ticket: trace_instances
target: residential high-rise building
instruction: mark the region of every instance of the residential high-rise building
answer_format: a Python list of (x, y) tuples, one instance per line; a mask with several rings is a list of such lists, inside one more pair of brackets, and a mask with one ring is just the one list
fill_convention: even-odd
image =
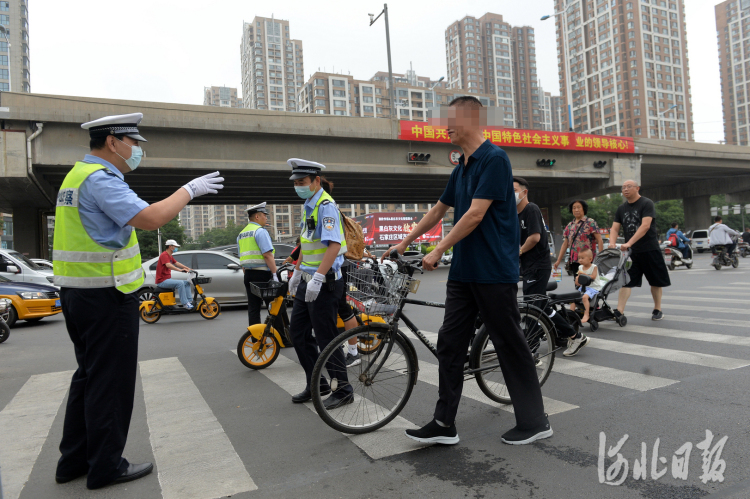
[(750, 145), (750, 131), (749, 127), (750, 109), (745, 108), (750, 99), (750, 40), (750, 0), (727, 0), (715, 6), (721, 81), (725, 143), (736, 145)]
[[(244, 227), (247, 223), (246, 208), (251, 205), (188, 205), (181, 211), (179, 216), (181, 225), (185, 230), (186, 239), (196, 241), (203, 234), (210, 229), (225, 228), (233, 223)], [(295, 236), (300, 232), (294, 230), (302, 220), (301, 204), (293, 205), (268, 205), (269, 212), (268, 221), (270, 233), (273, 239)]]
[[(381, 118), (390, 117), (390, 102), (387, 85), (388, 72), (378, 72), (368, 80), (358, 80), (350, 75), (316, 72), (311, 76), (298, 95), (298, 107), (300, 112), (346, 116)], [(447, 89), (444, 82), (438, 82), (427, 77), (417, 76), (416, 72), (410, 69), (406, 74), (393, 74), (398, 119), (424, 121), (428, 118), (427, 111), (435, 105), (447, 105), (453, 98), (466, 93), (459, 90)], [(493, 95), (471, 93), (486, 106), (496, 106), (496, 101)], [(430, 91), (434, 84), (434, 91)]]
[(0, 1), (0, 44), (0, 91), (30, 92), (30, 62), (29, 39), (28, 4), (26, 0)]
[(479, 93), (493, 95), (498, 107), (504, 111), (504, 126), (531, 129), (543, 129), (541, 108), (543, 96), (537, 82), (537, 78), (534, 29), (530, 27), (513, 27), (497, 14), (487, 13), (479, 18), (468, 16), (449, 25), (445, 32), (447, 76), (448, 85), (452, 89), (462, 89), (471, 94)]
[(563, 101), (561, 96), (552, 95), (550, 100), (552, 124), (552, 131), (566, 132), (570, 130), (564, 118), (566, 115), (563, 108)]
[(623, 0), (615, 3), (605, 0), (589, 0), (578, 2), (555, 0), (555, 10), (565, 12), (556, 17), (560, 84), (567, 124), (568, 90), (571, 96), (574, 131), (585, 133), (657, 138), (661, 135), (667, 140), (693, 140), (693, 126), (684, 7), (684, 0)]
[(251, 23), (243, 22), (243, 34), (240, 48), (241, 54), (243, 108), (285, 111), (297, 111), (296, 97), (304, 82), (304, 74), (302, 41), (291, 38), (289, 22), (273, 18), (255, 17)]
[(223, 107), (242, 108), (242, 101), (237, 98), (237, 88), (210, 86), (212, 87), (204, 87), (204, 100), (203, 105)]

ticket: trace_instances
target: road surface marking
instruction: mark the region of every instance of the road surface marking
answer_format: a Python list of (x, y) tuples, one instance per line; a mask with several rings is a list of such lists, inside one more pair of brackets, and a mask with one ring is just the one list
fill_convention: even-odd
[[(343, 434), (373, 459), (379, 459), (393, 455), (408, 452), (431, 445), (417, 442), (407, 437), (403, 431), (407, 429), (416, 429), (418, 426), (398, 415), (394, 420), (379, 430), (369, 433), (357, 435)], [(267, 368), (257, 371), (276, 384), (290, 395), (296, 394), (304, 390), (305, 374), (301, 366), (283, 355), (279, 355), (275, 362)], [(317, 415), (312, 402), (306, 402), (306, 406)], [(326, 426), (321, 420), (320, 425)], [(376, 404), (371, 404), (374, 410)]]
[(737, 297), (740, 290), (733, 290), (727, 291), (728, 287), (721, 287), (724, 291), (713, 290), (709, 292), (705, 291), (695, 290), (670, 290), (669, 293), (670, 296), (685, 294), (695, 294), (704, 296), (709, 295), (733, 296)]
[[(726, 326), (748, 328), (748, 322), (746, 321), (717, 318), (711, 318), (688, 316), (670, 314), (665, 316), (664, 320), (669, 321), (686, 322), (696, 324), (702, 324), (716, 326)], [(651, 319), (652, 315), (649, 313), (642, 313), (628, 312), (625, 316), (640, 318)], [(600, 325), (604, 325), (608, 322), (601, 322)], [(626, 327), (630, 327), (629, 323)]]
[(164, 499), (210, 499), (256, 490), (256, 486), (219, 422), (185, 369), (176, 357), (139, 362), (150, 435), (159, 481)]
[[(655, 376), (621, 370), (603, 366), (590, 364), (566, 359), (561, 356), (556, 356), (553, 368), (553, 373), (559, 373), (640, 391), (646, 391), (671, 385), (677, 383), (678, 381)], [(592, 339), (588, 346), (592, 345), (600, 339)]]
[[(750, 309), (719, 307), (711, 306), (705, 308), (706, 312), (713, 313), (723, 313), (739, 315), (750, 315)], [(636, 307), (653, 309), (653, 302), (651, 299), (644, 296), (644, 298), (636, 297), (631, 298), (627, 303), (626, 310), (630, 307)], [(694, 305), (680, 305), (670, 303), (662, 306), (662, 311), (666, 311), (665, 318), (669, 319), (669, 309), (680, 310), (686, 310), (694, 312), (701, 307)], [(641, 303), (633, 300), (648, 300), (648, 303)], [(725, 300), (710, 300), (715, 303), (720, 303)], [(671, 301), (664, 297), (662, 301)]]
[(742, 346), (750, 347), (750, 337), (712, 333), (691, 331), (635, 325), (628, 324), (623, 330), (625, 332), (631, 332), (666, 337), (714, 343), (721, 343), (729, 345)]
[(595, 341), (591, 341), (587, 348), (599, 349), (619, 353), (663, 360), (728, 370), (734, 369), (750, 365), (750, 361), (699, 353), (668, 349), (643, 345), (620, 342), (596, 337)]
[[(750, 299), (712, 298), (706, 297), (676, 296), (671, 294), (662, 298), (663, 301), (679, 300), (682, 301), (692, 301), (717, 303), (736, 303), (741, 304), (750, 305)], [(636, 299), (648, 299), (651, 297), (643, 296), (633, 297)]]
[(69, 387), (74, 370), (36, 375), (31, 376), (14, 397), (0, 413), (0, 466), (2, 470), (2, 487), (5, 499), (18, 499), (29, 477)]

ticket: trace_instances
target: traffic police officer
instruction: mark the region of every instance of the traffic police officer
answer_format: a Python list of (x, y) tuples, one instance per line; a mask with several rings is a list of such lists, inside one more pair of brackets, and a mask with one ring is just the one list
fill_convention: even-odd
[[(287, 161), (293, 170), (290, 179), (294, 181), (295, 189), (299, 197), (306, 200), (304, 204), (305, 217), (301, 225), (301, 257), (289, 283), (290, 291), (295, 297), (290, 326), (290, 334), (300, 362), (306, 373), (306, 387), (302, 392), (292, 397), (293, 402), (299, 403), (311, 400), (311, 375), (319, 354), (338, 333), (336, 325), (339, 302), (345, 286), (340, 270), (346, 251), (346, 242), (338, 208), (325, 186), (331, 185), (320, 174), (325, 166), (315, 162), (293, 158)], [(331, 378), (337, 378), (336, 389), (324, 402), (326, 409), (330, 410), (353, 402), (353, 390), (348, 381), (346, 370), (339, 367), (346, 365), (343, 351), (337, 350), (326, 367)], [(320, 392), (325, 395), (332, 390), (326, 379), (320, 379)]]
[[(260, 314), (262, 300), (251, 292), (250, 283), (266, 283), (272, 279), (278, 281), (276, 273), (277, 269), (274, 258), (275, 249), (268, 231), (264, 228), (267, 224), (268, 218), (268, 210), (264, 201), (263, 203), (247, 208), (249, 223), (237, 237), (239, 259), (244, 271), (244, 283), (248, 299), (248, 312), (249, 326), (261, 323)], [(280, 315), (286, 316), (286, 308), (282, 306), (282, 312), (277, 318), (275, 328), (280, 334), (284, 336), (284, 324)]]
[(57, 199), (53, 252), (55, 284), (59, 286), (63, 313), (78, 365), (71, 382), (55, 480), (62, 484), (87, 474), (87, 487), (92, 489), (140, 478), (153, 470), (152, 463), (132, 464), (122, 456), (131, 418), (136, 378), (138, 343), (138, 301), (136, 293), (144, 281), (138, 242), (134, 228), (154, 230), (172, 220), (191, 199), (223, 188), (218, 171), (191, 181), (166, 199), (151, 205), (139, 198), (124, 180), (124, 174), (136, 170), (144, 154), (138, 143), (147, 141), (139, 134), (138, 126), (144, 116), (140, 113), (106, 117), (83, 124), (82, 128), (89, 131), (91, 152), (68, 173), (61, 186)]

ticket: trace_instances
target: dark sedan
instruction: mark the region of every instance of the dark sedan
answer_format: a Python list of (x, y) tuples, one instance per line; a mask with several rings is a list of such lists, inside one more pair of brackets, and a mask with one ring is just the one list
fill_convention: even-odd
[(61, 312), (61, 307), (58, 288), (48, 285), (25, 282), (12, 281), (0, 275), (0, 298), (8, 298), (12, 303), (7, 312), (6, 321), (11, 328), (17, 320), (24, 320), (28, 322), (36, 322), (47, 316), (55, 315)]

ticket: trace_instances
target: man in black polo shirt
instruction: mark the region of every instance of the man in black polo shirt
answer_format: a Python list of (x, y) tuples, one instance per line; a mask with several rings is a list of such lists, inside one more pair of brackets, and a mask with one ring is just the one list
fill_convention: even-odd
[(519, 261), (519, 230), (510, 161), (503, 150), (484, 139), (482, 123), (487, 121), (482, 104), (475, 97), (463, 96), (452, 100), (447, 111), (447, 131), (452, 143), (461, 147), (463, 152), (439, 201), (402, 242), (391, 249), (403, 254), (408, 245), (441, 221), (449, 207), (454, 207), (456, 224), (447, 236), (423, 260), (424, 270), (434, 270), (446, 250), (453, 247), (454, 254), (448, 280), (444, 321), (438, 334), (439, 396), (433, 420), (421, 429), (406, 431), (407, 436), (420, 442), (454, 444), (459, 442), (455, 422), (464, 379), (463, 370), (477, 314), (481, 313), (500, 360), (501, 369), (514, 407), (516, 427), (502, 435), (502, 442), (516, 445), (529, 443), (553, 435), (545, 412), (533, 357), (519, 325), (520, 317), (517, 301)]
[(621, 251), (630, 250), (632, 263), (628, 273), (631, 281), (619, 291), (617, 314), (624, 314), (624, 310), (631, 293), (632, 287), (641, 287), (644, 274), (651, 287), (651, 292), (654, 302), (654, 309), (652, 313), (652, 320), (657, 321), (662, 319), (661, 302), (663, 288), (672, 285), (658, 240), (655, 207), (653, 201), (639, 195), (640, 187), (635, 180), (627, 180), (623, 183), (622, 192), (625, 202), (618, 207), (611, 230), (609, 247), (614, 249), (621, 226), (623, 231), (626, 242), (620, 246)]

